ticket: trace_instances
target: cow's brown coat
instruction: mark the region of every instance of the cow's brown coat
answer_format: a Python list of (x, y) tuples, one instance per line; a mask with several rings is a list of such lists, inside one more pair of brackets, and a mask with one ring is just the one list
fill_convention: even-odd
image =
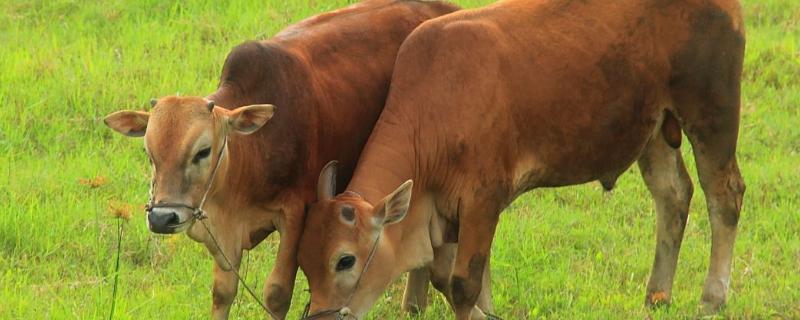
[[(131, 129), (147, 129), (146, 146), (157, 167), (154, 178), (158, 186), (154, 202), (180, 202), (196, 206), (201, 198), (211, 164), (217, 161), (216, 155), (199, 170), (192, 169), (188, 161), (194, 154), (193, 145), (206, 134), (212, 136), (213, 156), (221, 149), (223, 134), (232, 130), (228, 118), (233, 108), (246, 105), (269, 103), (277, 107), (274, 117), (258, 131), (248, 136), (231, 133), (228, 148), (205, 207), (210, 225), (226, 254), (237, 269), (243, 249), (251, 249), (276, 229), (282, 234), (275, 267), (265, 286), (265, 297), (269, 308), (282, 316), (287, 312), (296, 274), (296, 249), (306, 203), (314, 200), (315, 184), (318, 171), (328, 160), (337, 159), (341, 164), (340, 183), (348, 181), (358, 156), (384, 104), (398, 48), (406, 36), (422, 21), (457, 10), (455, 6), (440, 2), (373, 0), (307, 19), (287, 28), (269, 40), (245, 42), (232, 50), (225, 61), (218, 89), (207, 97), (168, 97), (159, 99), (149, 116), (143, 113), (123, 112), (107, 117), (107, 124), (124, 133), (136, 135)], [(205, 244), (217, 261), (214, 269), (213, 318), (226, 318), (238, 285), (233, 273), (198, 223), (188, 229), (190, 237)], [(219, 107), (210, 112), (206, 107), (208, 100), (214, 100)]]
[[(312, 311), (339, 306), (355, 287), (350, 279), (361, 271), (372, 239), (382, 232), (380, 247), (348, 308), (362, 315), (391, 280), (408, 270), (437, 263), (436, 249), (443, 244), (448, 225), (458, 225), (458, 253), (446, 292), (459, 320), (483, 316), (474, 306), (481, 286), (475, 263), (488, 255), (499, 214), (518, 195), (534, 188), (572, 185), (600, 179), (607, 188), (636, 160), (657, 207), (657, 243), (653, 270), (647, 290), (647, 302), (668, 302), (693, 187), (677, 149), (683, 129), (692, 144), (701, 184), (707, 196), (712, 228), (711, 262), (702, 300), (713, 311), (726, 301), (732, 250), (744, 187), (735, 156), (739, 117), (739, 90), (745, 38), (737, 0), (626, 0), (622, 1), (508, 0), (478, 10), (462, 11), (428, 21), (412, 33), (401, 48), (387, 104), (363, 152), (348, 189), (361, 197), (342, 196), (321, 201), (310, 210), (301, 244), (299, 263), (308, 277), (312, 295)], [(409, 178), (415, 182), (408, 216), (398, 224), (382, 225), (386, 195)], [(350, 272), (334, 272), (327, 266), (342, 252), (355, 255), (359, 262)], [(339, 208), (345, 204), (356, 209), (356, 226), (338, 223)]]

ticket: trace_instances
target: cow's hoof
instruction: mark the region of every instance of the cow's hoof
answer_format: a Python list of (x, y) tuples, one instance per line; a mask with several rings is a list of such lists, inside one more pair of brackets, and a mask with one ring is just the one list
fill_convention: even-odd
[(713, 315), (718, 313), (724, 307), (725, 303), (725, 299), (724, 297), (706, 294), (704, 294), (702, 300), (702, 310), (705, 315)]
[(715, 285), (707, 283), (704, 289), (701, 301), (702, 302), (703, 312), (707, 315), (712, 315), (718, 313), (724, 306), (726, 302), (727, 294), (727, 287), (721, 284)]
[(403, 303), (402, 310), (412, 316), (416, 316), (421, 314), (425, 312), (426, 306), (427, 305), (416, 303), (414, 303), (406, 301), (407, 302)]
[(404, 312), (410, 314), (408, 315), (415, 316), (420, 315), (423, 311), (420, 307), (414, 304), (404, 304), (402, 308)]
[(266, 302), (266, 306), (275, 314), (283, 319), (288, 312), (290, 305), (291, 299), (290, 292), (283, 289), (280, 285), (272, 284), (268, 286), (268, 290), (265, 298)]
[(645, 303), (648, 307), (655, 308), (668, 307), (671, 301), (670, 295), (663, 291), (657, 291), (655, 292), (651, 292), (646, 295)]

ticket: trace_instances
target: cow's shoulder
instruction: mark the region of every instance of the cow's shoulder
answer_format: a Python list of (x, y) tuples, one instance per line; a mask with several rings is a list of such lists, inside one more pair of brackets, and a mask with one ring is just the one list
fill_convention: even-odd
[(429, 70), (436, 63), (448, 65), (461, 63), (472, 60), (477, 56), (499, 49), (498, 44), (504, 41), (504, 35), (494, 22), (480, 15), (469, 12), (456, 12), (448, 15), (426, 21), (413, 31), (403, 43), (398, 54), (398, 69), (401, 64), (407, 67), (417, 66), (416, 70)]
[(426, 13), (432, 16), (438, 16), (460, 10), (461, 8), (451, 3), (444, 1), (433, 1), (411, 0), (406, 0), (404, 1), (399, 1), (395, 2), (396, 6), (406, 7), (415, 10)]

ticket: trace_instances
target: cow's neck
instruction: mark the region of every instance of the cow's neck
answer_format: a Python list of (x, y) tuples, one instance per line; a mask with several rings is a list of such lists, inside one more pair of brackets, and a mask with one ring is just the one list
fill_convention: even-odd
[[(217, 105), (230, 109), (246, 105), (269, 103), (279, 106), (275, 117), (260, 130), (250, 135), (229, 134), (228, 149), (226, 155), (226, 166), (220, 170), (220, 175), (224, 176), (225, 184), (215, 183), (215, 194), (224, 196), (222, 200), (229, 206), (244, 207), (263, 207), (279, 198), (281, 192), (296, 187), (301, 167), (306, 155), (302, 154), (302, 149), (297, 147), (300, 138), (298, 134), (303, 132), (302, 122), (295, 120), (296, 112), (292, 112), (293, 103), (305, 103), (302, 99), (291, 100), (286, 98), (281, 82), (263, 78), (264, 88), (252, 89), (228, 82), (222, 83), (217, 91), (207, 97), (215, 101)], [(258, 91), (255, 95), (243, 94), (241, 90)]]
[(430, 261), (432, 254), (429, 229), (432, 212), (432, 202), (426, 191), (425, 181), (419, 179), (417, 158), (414, 135), (414, 128), (407, 119), (384, 112), (378, 122), (362, 155), (353, 177), (347, 189), (358, 193), (374, 206), (408, 179), (412, 179), (414, 183), (411, 206), (407, 215), (401, 222), (384, 227), (385, 242), (391, 246), (396, 261), (402, 261), (408, 265), (397, 266), (402, 269), (419, 266)]
[[(210, 228), (214, 229), (215, 235), (221, 243), (220, 245), (233, 245), (230, 249), (232, 253), (238, 248), (251, 249), (274, 231), (279, 229), (280, 214), (283, 210), (281, 201), (276, 201), (275, 208), (264, 205), (246, 193), (230, 187), (240, 183), (238, 170), (233, 170), (232, 166), (238, 164), (232, 156), (230, 151), (226, 150), (209, 191), (208, 197), (202, 208), (207, 215)], [(215, 246), (204, 229), (198, 225), (189, 232), (189, 236), (195, 240), (207, 244), (217, 259)]]
[(414, 147), (413, 130), (410, 126), (404, 126), (404, 121), (400, 117), (384, 112), (379, 119), (367, 144), (364, 148), (353, 176), (346, 190), (354, 191), (362, 196), (373, 205), (392, 192), (407, 180), (416, 178), (416, 152)]

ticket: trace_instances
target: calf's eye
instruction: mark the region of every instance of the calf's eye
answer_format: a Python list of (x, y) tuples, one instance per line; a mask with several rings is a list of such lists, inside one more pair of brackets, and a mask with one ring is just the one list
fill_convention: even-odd
[(337, 272), (352, 269), (356, 261), (356, 257), (355, 257), (351, 255), (346, 255), (339, 258), (339, 259), (336, 266), (336, 270)]
[(200, 150), (196, 155), (195, 155), (192, 161), (195, 165), (196, 164), (200, 161), (206, 158), (210, 155), (211, 151), (211, 147)]

